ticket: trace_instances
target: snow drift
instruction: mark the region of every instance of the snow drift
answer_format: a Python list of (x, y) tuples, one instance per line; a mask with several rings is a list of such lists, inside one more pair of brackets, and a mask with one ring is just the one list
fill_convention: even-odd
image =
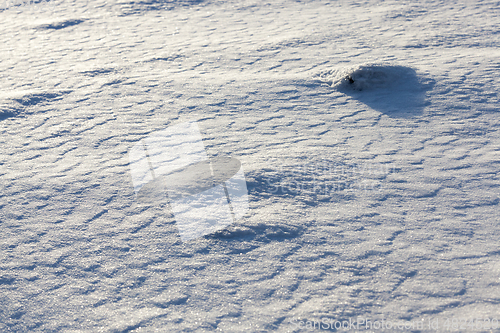
[(403, 84), (414, 83), (416, 77), (416, 73), (414, 69), (408, 67), (391, 65), (375, 64), (364, 64), (346, 68), (334, 69), (320, 74), (323, 81), (336, 88), (341, 89), (347, 89), (360, 91), (365, 90), (372, 90), (384, 88), (394, 87), (399, 84)]
[(397, 65), (368, 63), (350, 67), (333, 69), (320, 74), (320, 79), (325, 83), (340, 92), (349, 95), (374, 109), (392, 116), (415, 115), (423, 114), (423, 107), (427, 105), (425, 98), (425, 91), (431, 88), (435, 84), (433, 80), (418, 75), (415, 69), (408, 67)]

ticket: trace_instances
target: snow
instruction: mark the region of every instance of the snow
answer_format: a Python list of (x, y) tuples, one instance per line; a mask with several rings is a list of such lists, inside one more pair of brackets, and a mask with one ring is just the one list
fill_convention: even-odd
[(327, 83), (334, 87), (340, 88), (343, 90), (351, 89), (361, 91), (365, 90), (386, 89), (393, 91), (402, 86), (416, 84), (416, 75), (414, 70), (401, 66), (396, 66), (376, 64), (367, 64), (365, 65), (358, 65), (353, 68), (340, 70), (334, 70), (324, 74)]
[(351, 68), (333, 69), (320, 74), (320, 79), (339, 91), (349, 95), (367, 105), (371, 108), (385, 113), (389, 115), (402, 117), (419, 115), (423, 113), (424, 107), (428, 104), (426, 101), (426, 91), (431, 90), (435, 84), (434, 80), (423, 75), (419, 76), (415, 70), (411, 68), (403, 66), (387, 64), (366, 64), (362, 65), (357, 65)]
[[(366, 318), (419, 323), (438, 319), (441, 332), (446, 319), (499, 319), (500, 289), (500, 252), (498, 244), (499, 164), (499, 5), (496, 1), (429, 1), (407, 4), (394, 1), (241, 1), (54, 1), (28, 6), (16, 3), (0, 6), (0, 71), (1, 75), (0, 110), (0, 332), (150, 332), (154, 331), (303, 332), (296, 322)], [(248, 212), (225, 229), (188, 241), (182, 241), (170, 201), (164, 196), (140, 201), (136, 196), (128, 153), (141, 141), (187, 122), (197, 123), (208, 159), (232, 157), (240, 161), (248, 192)], [(494, 328), (474, 331), (499, 331)]]

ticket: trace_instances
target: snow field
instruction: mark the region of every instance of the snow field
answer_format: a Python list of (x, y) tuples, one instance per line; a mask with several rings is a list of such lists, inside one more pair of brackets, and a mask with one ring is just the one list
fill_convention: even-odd
[[(298, 331), (290, 319), (345, 319), (358, 316), (412, 321), (430, 318), (473, 318), (498, 316), (500, 273), (498, 242), (499, 165), (498, 98), (498, 4), (492, 1), (474, 3), (463, 1), (402, 4), (395, 1), (281, 2), (140, 1), (96, 2), (59, 1), (51, 13), (10, 8), (1, 10), (0, 107), (0, 238), (0, 331), (66, 332), (239, 331)], [(127, 152), (140, 140), (154, 132), (188, 120), (197, 120), (208, 156), (237, 157), (244, 167), (251, 208), (242, 220), (215, 234), (182, 243), (167, 199), (144, 204), (136, 201)], [(379, 78), (400, 77), (401, 71), (408, 78), (395, 85)], [(367, 189), (355, 187), (364, 180), (374, 185)], [(315, 191), (317, 184), (328, 185), (329, 191)], [(355, 86), (344, 81), (346, 73), (352, 75)]]

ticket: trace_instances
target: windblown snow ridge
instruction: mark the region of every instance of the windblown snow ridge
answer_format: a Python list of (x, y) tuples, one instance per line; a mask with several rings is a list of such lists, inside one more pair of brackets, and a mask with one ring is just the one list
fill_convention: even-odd
[(41, 91), (20, 91), (7, 97), (7, 98), (18, 103), (24, 106), (33, 106), (43, 102), (47, 102), (55, 99), (66, 93), (69, 93), (69, 91), (39, 92)]
[(118, 0), (116, 3), (120, 8), (122, 15), (140, 14), (144, 12), (156, 10), (171, 10), (180, 7), (188, 7), (203, 4), (206, 0)]
[(65, 20), (48, 23), (37, 25), (37, 29), (53, 30), (57, 30), (72, 26), (77, 25), (85, 21), (84, 19), (69, 19)]
[(54, 91), (50, 92), (36, 91), (18, 91), (0, 95), (0, 121), (10, 117), (14, 117), (25, 112), (27, 108), (57, 100), (63, 95), (72, 92), (70, 91)]

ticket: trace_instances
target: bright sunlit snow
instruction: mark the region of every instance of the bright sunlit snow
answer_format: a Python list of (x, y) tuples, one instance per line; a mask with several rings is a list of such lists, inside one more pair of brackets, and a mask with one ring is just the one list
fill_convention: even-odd
[[(372, 321), (349, 331), (367, 332), (404, 331), (500, 331), (500, 224), (499, 220), (500, 116), (500, 4), (496, 1), (428, 1), (405, 3), (394, 1), (279, 1), (46, 0), (35, 3), (0, 1), (0, 332), (268, 332), (335, 331), (335, 322)], [(208, 192), (200, 192), (200, 202), (175, 200), (154, 189), (155, 155), (136, 145), (186, 124), (197, 124), (203, 145), (193, 150), (206, 161), (236, 161), (234, 173), (210, 185), (189, 184), (212, 189), (223, 208), (209, 214), (225, 214), (225, 225), (194, 232), (189, 223), (208, 218), (191, 207), (203, 207)], [(172, 143), (174, 165), (191, 152), (181, 143)], [(402, 329), (372, 326), (382, 321), (401, 324)], [(152, 190), (144, 201), (135, 193), (143, 187)], [(227, 183), (238, 169), (237, 182)], [(142, 160), (140, 171), (130, 164)], [(183, 225), (191, 235), (182, 239)], [(214, 171), (208, 163), (202, 169)]]

